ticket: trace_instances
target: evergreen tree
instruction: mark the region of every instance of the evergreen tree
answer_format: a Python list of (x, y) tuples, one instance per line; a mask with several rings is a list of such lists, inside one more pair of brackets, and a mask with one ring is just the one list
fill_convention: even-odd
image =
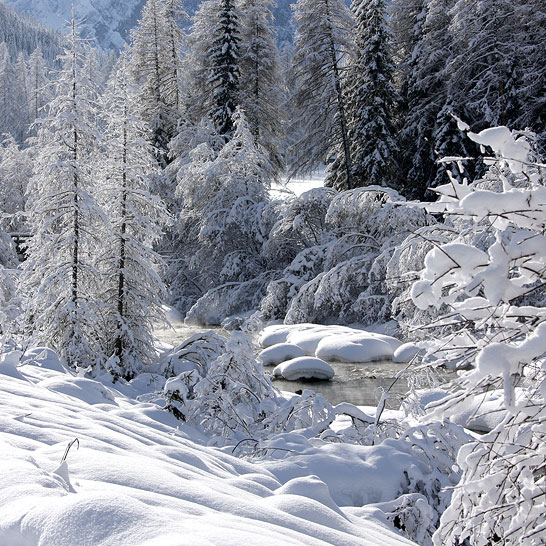
[(183, 69), (185, 77), (184, 96), (185, 109), (189, 123), (200, 126), (202, 119), (207, 117), (212, 108), (213, 102), (213, 89), (211, 79), (211, 58), (209, 54), (213, 37), (211, 23), (217, 19), (217, 0), (207, 0), (201, 3), (191, 19), (191, 27), (187, 37), (188, 52), (183, 61)]
[(99, 134), (95, 126), (96, 117), (93, 103), (89, 99), (89, 90), (93, 88), (93, 83), (85, 79), (82, 72), (84, 47), (77, 34), (73, 17), (68, 47), (60, 61), (62, 67), (55, 85), (55, 97), (49, 105), (49, 116), (40, 121), (34, 172), (27, 191), (29, 220), (33, 235), (29, 248), (29, 259), (24, 263), (20, 288), (25, 300), (26, 322), (36, 341), (50, 345), (72, 366), (86, 367), (95, 364), (100, 357), (99, 339), (96, 331), (98, 302), (96, 298), (97, 276), (91, 258), (95, 252), (97, 224), (102, 219), (102, 212), (89, 194), (93, 179), (91, 171), (91, 152), (98, 144)]
[(30, 56), (28, 64), (28, 76), (27, 80), (28, 88), (29, 114), (32, 121), (36, 120), (43, 116), (43, 108), (49, 100), (49, 80), (47, 76), (47, 69), (41, 49), (37, 47)]
[(452, 61), (451, 73), (456, 103), (466, 103), (474, 120), (482, 126), (506, 125), (512, 128), (520, 110), (518, 90), (521, 86), (520, 60), (521, 56), (519, 39), (513, 39), (518, 35), (517, 20), (513, 2), (506, 0), (490, 0), (486, 3), (458, 0), (452, 10), (452, 31), (456, 53)]
[(27, 232), (24, 212), (26, 199), (25, 195), (28, 181), (32, 175), (31, 148), (21, 149), (13, 137), (9, 135), (2, 143), (0, 150), (0, 207), (1, 217), (0, 228), (10, 232)]
[(158, 159), (162, 167), (168, 163), (168, 143), (174, 135), (180, 117), (179, 106), (179, 88), (180, 80), (178, 56), (182, 49), (181, 34), (173, 31), (179, 11), (177, 2), (173, 1), (147, 0), (142, 11), (142, 15), (137, 27), (132, 31), (132, 73), (135, 80), (141, 87), (141, 117), (150, 126), (152, 134), (151, 143), (157, 150)]
[(423, 28), (426, 18), (428, 0), (393, 0), (389, 7), (389, 25), (393, 34), (393, 45), (392, 49), (395, 66), (394, 80), (398, 94), (398, 100), (396, 105), (397, 137), (397, 145), (399, 153), (397, 159), (397, 171), (395, 175), (401, 188), (407, 194), (423, 194), (426, 189), (424, 181), (408, 180), (407, 174), (412, 167), (413, 159), (410, 151), (414, 145), (406, 128), (406, 123), (410, 110), (410, 102), (414, 103), (416, 91), (412, 84), (418, 61), (419, 44), (423, 33)]
[(240, 103), (244, 111), (252, 133), (257, 141), (268, 151), (270, 162), (275, 168), (275, 174), (282, 170), (283, 162), (279, 148), (283, 133), (283, 117), (281, 109), (284, 86), (280, 65), (280, 60), (270, 7), (277, 5), (271, 0), (241, 0), (242, 24), (240, 54)]
[(356, 41), (358, 49), (357, 59), (351, 68), (350, 105), (352, 116), (349, 133), (352, 145), (352, 161), (354, 181), (355, 186), (374, 185), (392, 185), (390, 178), (396, 151), (394, 119), (394, 108), (396, 101), (396, 91), (393, 84), (394, 64), (390, 54), (390, 35), (387, 25), (385, 4), (383, 0), (353, 0), (352, 7), (357, 24)]
[(213, 36), (210, 52), (211, 64), (210, 81), (212, 85), (213, 100), (210, 114), (219, 134), (224, 135), (228, 138), (232, 135), (234, 128), (232, 117), (239, 102), (239, 89), (240, 79), (239, 58), (240, 30), (239, 15), (234, 0), (219, 0), (217, 8), (218, 12), (217, 20), (212, 30)]
[(15, 124), (12, 130), (13, 135), (18, 142), (23, 143), (27, 135), (30, 123), (28, 92), (27, 65), (23, 53), (19, 52), (14, 68), (14, 77), (12, 85), (13, 105), (14, 111), (13, 115)]
[(146, 129), (138, 119), (137, 89), (132, 88), (125, 58), (123, 56), (103, 98), (107, 146), (103, 164), (101, 198), (109, 220), (101, 262), (104, 310), (103, 352), (107, 355), (114, 355), (115, 360), (109, 360), (109, 366), (114, 375), (129, 379), (139, 372), (156, 357), (152, 332), (153, 322), (164, 319), (161, 304), (165, 291), (158, 273), (160, 258), (151, 248), (161, 235), (160, 229), (166, 218), (166, 211), (158, 197), (150, 195), (150, 177), (159, 169), (151, 148), (145, 139)]
[(13, 82), (15, 78), (14, 69), (6, 43), (2, 42), (0, 45), (0, 133), (11, 133), (16, 124), (13, 91)]
[(339, 171), (344, 173), (345, 180), (338, 184), (348, 188), (354, 187), (347, 119), (347, 98), (345, 93), (343, 72), (348, 56), (352, 54), (353, 21), (350, 12), (342, 0), (299, 0), (293, 7), (294, 11), (293, 21), (296, 27), (295, 42), (295, 53), (293, 61), (293, 85), (295, 89), (293, 98), (297, 116), (293, 124), (303, 129), (301, 138), (293, 144), (294, 164), (290, 167), (293, 174), (310, 170), (329, 160), (339, 157)]
[[(449, 64), (452, 57), (452, 43), (455, 39), (451, 36), (449, 8), (454, 5), (455, 0), (429, 0), (420, 38), (415, 45), (407, 74), (407, 86), (406, 90), (407, 114), (403, 121), (400, 134), (400, 148), (411, 160), (411, 164), (407, 165), (408, 170), (402, 174), (406, 181), (406, 192), (413, 196), (423, 197), (426, 189), (438, 181), (438, 173), (445, 174), (445, 168), (436, 164), (437, 155), (436, 148), (446, 148), (434, 140), (438, 115), (450, 101), (450, 81)], [(464, 117), (464, 112), (456, 111), (457, 115)], [(447, 131), (441, 131), (437, 134), (447, 134)], [(442, 120), (448, 119), (442, 116)]]

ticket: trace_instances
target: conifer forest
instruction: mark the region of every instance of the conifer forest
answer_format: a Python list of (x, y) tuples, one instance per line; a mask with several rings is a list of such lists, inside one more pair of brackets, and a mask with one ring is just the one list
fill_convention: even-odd
[(539, 0), (76, 0), (7, 0), (0, 4), (0, 546), (240, 546), (244, 544), (321, 546), (540, 546), (546, 541), (546, 4)]

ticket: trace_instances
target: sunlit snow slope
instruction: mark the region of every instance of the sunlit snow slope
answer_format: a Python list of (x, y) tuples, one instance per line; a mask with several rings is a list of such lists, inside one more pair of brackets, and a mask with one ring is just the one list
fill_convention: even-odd
[[(283, 484), (264, 468), (202, 445), (206, 440), (194, 430), (180, 424), (156, 405), (136, 401), (137, 391), (126, 385), (123, 394), (114, 388), (66, 373), (55, 357), (44, 353), (40, 358), (42, 367), (34, 364), (16, 367), (17, 358), (0, 360), (0, 545), (12, 546), (183, 545), (187, 546), (259, 544), (263, 546), (302, 545), (394, 545), (411, 543), (399, 537), (370, 512), (356, 516), (338, 507), (329, 495), (327, 486), (316, 477), (300, 476)], [(64, 464), (60, 464), (67, 443), (79, 439), (79, 450), (74, 444)]]
[[(96, 40), (96, 44), (105, 49), (121, 49), (128, 38), (130, 29), (135, 25), (139, 17), (144, 0), (73, 0), (76, 16), (83, 24), (84, 35), (92, 40)], [(65, 26), (66, 22), (71, 19), (71, 2), (63, 0), (3, 0), (4, 3), (14, 8), (19, 12), (32, 17), (36, 20), (58, 30), (62, 30)]]

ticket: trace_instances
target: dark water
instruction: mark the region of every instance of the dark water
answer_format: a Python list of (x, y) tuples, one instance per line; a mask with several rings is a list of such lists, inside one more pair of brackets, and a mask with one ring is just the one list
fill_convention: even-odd
[[(291, 381), (275, 379), (273, 384), (282, 390), (292, 392), (305, 389), (310, 389), (320, 393), (333, 405), (346, 401), (356, 405), (376, 406), (381, 396), (382, 392), (388, 390), (391, 386), (397, 374), (407, 366), (406, 364), (396, 364), (391, 361), (379, 361), (371, 363), (347, 363), (329, 362), (335, 372), (334, 379), (327, 381)], [(409, 390), (407, 380), (403, 375), (390, 389), (391, 397), (388, 407), (398, 407), (402, 396)]]

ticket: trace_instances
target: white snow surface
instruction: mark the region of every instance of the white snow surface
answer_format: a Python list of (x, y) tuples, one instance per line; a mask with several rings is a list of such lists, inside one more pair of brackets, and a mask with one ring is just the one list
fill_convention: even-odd
[(274, 369), (273, 374), (276, 377), (281, 377), (290, 381), (296, 381), (302, 379), (313, 379), (328, 380), (333, 378), (335, 373), (332, 367), (326, 361), (313, 357), (304, 356), (289, 360), (280, 364)]
[(298, 196), (312, 189), (324, 186), (325, 173), (322, 169), (317, 172), (305, 175), (294, 177), (290, 179), (284, 179), (279, 183), (273, 185), (270, 191), (270, 196), (275, 199), (283, 198), (294, 195)]
[(277, 365), (288, 360), (306, 355), (302, 349), (296, 345), (288, 343), (279, 343), (269, 347), (260, 352), (259, 359), (264, 366)]
[[(195, 546), (256, 544), (276, 546), (283, 545), (400, 545), (413, 543), (399, 536), (377, 516), (377, 510), (363, 508), (358, 516), (342, 506), (382, 500), (395, 492), (403, 479), (403, 469), (415, 463), (408, 455), (385, 443), (376, 448), (331, 444), (309, 448), (309, 442), (303, 442), (297, 456), (261, 464), (251, 463), (205, 445), (208, 439), (194, 429), (182, 424), (156, 404), (137, 401), (136, 397), (145, 385), (155, 386), (152, 378), (130, 384), (105, 384), (56, 369), (55, 358), (42, 352), (41, 363), (18, 364), (18, 354), (7, 355), (0, 365), (0, 544), (8, 546), (190, 545)], [(80, 446), (74, 445), (64, 462), (60, 462), (67, 444), (77, 438)], [(298, 434), (286, 434), (287, 445), (298, 444)]]
[(387, 335), (350, 327), (334, 325), (330, 326), (303, 323), (294, 325), (269, 325), (259, 334), (258, 343), (266, 349), (276, 345), (287, 344), (298, 346), (309, 356), (315, 356), (323, 360), (356, 363), (370, 362), (392, 358), (394, 353), (403, 343), (397, 339)]

